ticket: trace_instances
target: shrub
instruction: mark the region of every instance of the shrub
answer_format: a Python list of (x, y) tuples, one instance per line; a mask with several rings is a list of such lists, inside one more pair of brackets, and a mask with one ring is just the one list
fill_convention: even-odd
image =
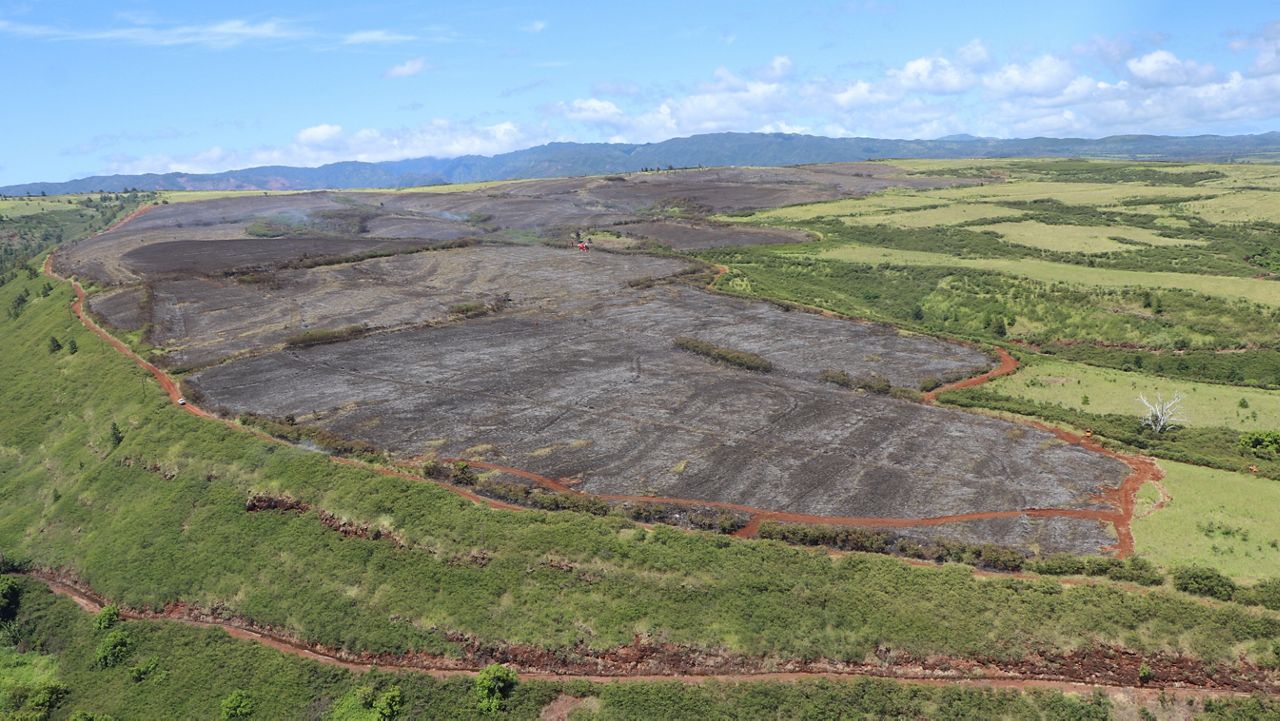
[(220, 718), (226, 721), (247, 718), (253, 714), (254, 704), (252, 698), (243, 691), (237, 690), (225, 697), (220, 704)]
[(132, 649), (133, 642), (127, 631), (121, 627), (108, 632), (99, 643), (96, 653), (95, 664), (101, 668), (110, 668), (117, 665), (126, 658)]
[(380, 721), (389, 721), (398, 717), (403, 706), (403, 693), (399, 685), (393, 685), (377, 697), (372, 704), (372, 708)]
[(364, 334), (367, 329), (360, 325), (352, 325), (334, 329), (313, 329), (289, 336), (284, 341), (285, 345), (291, 347), (306, 347), (323, 344), (339, 342), (353, 339)]
[(1202, 566), (1191, 565), (1173, 569), (1172, 574), (1174, 586), (1179, 591), (1226, 601), (1231, 600), (1237, 589), (1236, 585), (1231, 579), (1214, 569)]
[(1241, 434), (1239, 440), (1239, 448), (1245, 452), (1264, 459), (1273, 459), (1280, 458), (1280, 431), (1255, 431)]
[(20, 584), (13, 578), (9, 576), (0, 576), (0, 620), (8, 621), (14, 618), (18, 610), (22, 589)]
[(1280, 578), (1272, 578), (1258, 582), (1253, 587), (1237, 589), (1233, 600), (1249, 605), (1260, 605), (1272, 610), (1280, 611)]
[(818, 377), (820, 381), (834, 384), (846, 388), (853, 388), (855, 384), (853, 377), (843, 370), (829, 369), (825, 369), (819, 372)]
[(452, 482), (460, 485), (469, 486), (475, 485), (477, 480), (477, 476), (475, 472), (466, 461), (459, 460), (454, 462), (450, 467), (448, 479)]
[(140, 683), (153, 675), (158, 669), (158, 662), (156, 658), (151, 658), (145, 663), (133, 666), (129, 670), (129, 675), (131, 680), (136, 683)]
[(31, 683), (15, 683), (7, 687), (3, 704), (0, 709), (11, 713), (3, 714), (3, 718), (18, 721), (39, 721), (49, 718), (53, 712), (69, 694), (69, 688), (60, 683), (46, 681)]
[(774, 367), (771, 362), (756, 354), (717, 346), (708, 342), (685, 336), (679, 336), (674, 339), (674, 343), (677, 348), (704, 356), (725, 364), (753, 371), (764, 372), (771, 372)]
[(935, 390), (943, 385), (943, 381), (939, 378), (935, 376), (929, 376), (921, 380), (919, 387), (922, 392), (929, 392)]
[(112, 422), (109, 431), (109, 440), (112, 448), (118, 447), (122, 442), (124, 437), (122, 431), (115, 422)]
[(102, 608), (95, 617), (94, 624), (96, 629), (101, 631), (108, 630), (116, 626), (120, 619), (120, 614), (118, 606), (114, 605), (107, 605)]
[(492, 664), (480, 671), (475, 680), (473, 691), (477, 706), (481, 711), (490, 714), (495, 714), (499, 712), (503, 703), (517, 685), (518, 679), (516, 672), (509, 668), (498, 664)]
[(1147, 559), (1134, 556), (1126, 559), (1122, 564), (1118, 564), (1110, 568), (1106, 573), (1107, 577), (1113, 580), (1135, 583), (1147, 586), (1156, 586), (1164, 583), (1165, 577), (1155, 565)]

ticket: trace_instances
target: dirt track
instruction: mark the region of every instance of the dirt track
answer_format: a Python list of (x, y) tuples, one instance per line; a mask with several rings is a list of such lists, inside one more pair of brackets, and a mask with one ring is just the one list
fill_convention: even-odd
[[(766, 681), (783, 682), (818, 679), (886, 678), (915, 683), (1011, 689), (1041, 688), (1080, 693), (1102, 690), (1111, 694), (1142, 694), (1151, 702), (1162, 691), (1174, 698), (1198, 699), (1280, 692), (1280, 686), (1265, 670), (1247, 666), (1223, 675), (1194, 660), (1157, 653), (1145, 656), (1117, 648), (1099, 648), (1059, 655), (1047, 654), (1026, 661), (998, 662), (949, 657), (911, 658), (883, 658), (871, 663), (751, 659), (664, 644), (648, 644), (639, 639), (632, 645), (578, 658), (579, 650), (567, 654), (520, 646), (503, 649), (474, 647), (469, 650), (481, 658), (447, 658), (418, 653), (400, 655), (356, 653), (309, 644), (240, 619), (219, 618), (197, 608), (177, 603), (159, 612), (122, 608), (121, 617), (131, 620), (169, 621), (202, 628), (220, 628), (236, 639), (255, 642), (284, 653), (356, 672), (392, 669), (442, 678), (473, 675), (490, 662), (500, 662), (515, 668), (525, 680), (616, 682), (676, 681), (685, 683)], [(54, 593), (70, 598), (87, 613), (97, 613), (108, 601), (76, 581), (49, 572), (33, 572), (27, 575), (44, 583)], [(1140, 668), (1147, 665), (1155, 675), (1146, 685), (1137, 680)], [(644, 672), (652, 668), (676, 668), (669, 672)], [(700, 666), (688, 667), (687, 658), (697, 658)]]

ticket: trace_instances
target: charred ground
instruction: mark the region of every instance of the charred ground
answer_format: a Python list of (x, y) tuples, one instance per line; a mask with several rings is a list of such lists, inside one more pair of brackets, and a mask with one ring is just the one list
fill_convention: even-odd
[[(233, 199), (160, 207), (126, 227), (59, 252), (56, 268), (113, 287), (92, 299), (91, 308), (121, 329), (141, 330), (169, 366), (200, 369), (187, 379), (209, 407), (286, 418), (386, 448), (401, 458), (467, 458), (532, 471), (593, 494), (673, 497), (815, 516), (913, 519), (1042, 508), (1097, 509), (1101, 491), (1118, 486), (1129, 470), (1124, 464), (1023, 425), (913, 402), (914, 389), (983, 371), (992, 361), (969, 346), (706, 292), (707, 267), (676, 256), (575, 251), (571, 243), (581, 235), (613, 234), (616, 247), (689, 249), (795, 240), (794, 233), (713, 223), (706, 215), (850, 197), (898, 185), (933, 187), (977, 181), (897, 176), (891, 166), (862, 164), (766, 170), (732, 169), (510, 183), (462, 193), (318, 193)], [(1047, 551), (1100, 552), (1115, 542), (1110, 528), (1094, 519), (1021, 517), (932, 526), (931, 535)], [(771, 374), (747, 372), (680, 350), (673, 339), (687, 337), (762, 357), (775, 368)], [(844, 389), (820, 380), (823, 371), (841, 371), (853, 378), (882, 377), (899, 390), (897, 397)], [(304, 347), (290, 341), (301, 334), (342, 331), (342, 341)]]

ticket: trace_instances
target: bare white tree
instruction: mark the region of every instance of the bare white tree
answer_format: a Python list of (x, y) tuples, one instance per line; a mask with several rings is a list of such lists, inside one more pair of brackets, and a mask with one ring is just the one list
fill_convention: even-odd
[(1178, 414), (1178, 407), (1185, 397), (1176, 392), (1171, 399), (1165, 400), (1161, 394), (1157, 394), (1154, 402), (1149, 401), (1143, 394), (1138, 399), (1148, 410), (1142, 419), (1142, 424), (1157, 433), (1161, 433), (1174, 423), (1184, 422), (1186, 420)]

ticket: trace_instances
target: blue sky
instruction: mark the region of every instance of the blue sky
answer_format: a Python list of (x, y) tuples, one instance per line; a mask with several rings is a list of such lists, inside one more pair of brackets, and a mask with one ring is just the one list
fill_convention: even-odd
[(510, 2), (249, 3), (56, 2), (0, 0), (0, 58), (7, 102), (0, 112), (0, 185), (105, 173), (208, 172), (265, 164), (316, 165), (334, 161), (497, 153), (557, 140), (645, 142), (722, 130), (800, 132), (823, 135), (928, 138), (957, 133), (1010, 137), (1041, 135), (1095, 137), (1120, 133), (1251, 133), (1280, 129), (1280, 8), (1272, 2), (895, 2), (888, 0), (841, 2)]

